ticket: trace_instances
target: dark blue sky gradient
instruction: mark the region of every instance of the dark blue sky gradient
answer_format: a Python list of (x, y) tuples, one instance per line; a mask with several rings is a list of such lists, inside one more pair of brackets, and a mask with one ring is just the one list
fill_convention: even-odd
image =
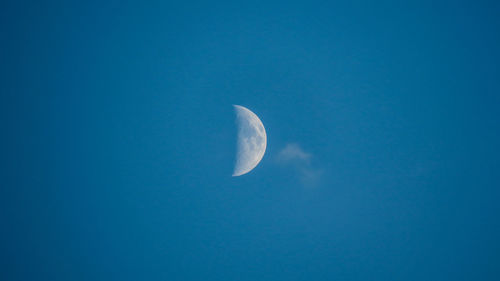
[[(500, 119), (500, 5), (493, 1), (422, 2), (350, 1), (343, 3), (299, 1), (275, 2), (206, 2), (162, 1), (134, 4), (128, 1), (88, 2), (13, 1), (0, 4), (1, 117), (0, 260), (0, 280), (401, 280), (500, 280), (500, 171), (499, 167)], [(232, 103), (246, 106), (259, 116), (267, 129), (268, 147), (262, 162), (248, 175), (232, 178), (236, 131)], [(280, 163), (280, 150), (292, 143), (311, 155), (310, 163)], [(314, 172), (314, 180), (304, 180), (304, 171)]]

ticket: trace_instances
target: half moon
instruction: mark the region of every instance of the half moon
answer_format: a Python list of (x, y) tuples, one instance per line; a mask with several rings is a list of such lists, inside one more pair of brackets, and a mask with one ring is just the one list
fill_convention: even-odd
[(267, 141), (266, 131), (260, 119), (252, 111), (242, 106), (234, 105), (236, 116), (237, 116), (236, 121), (238, 128), (237, 153), (236, 161), (233, 174), (232, 176), (240, 176), (249, 172), (256, 167), (263, 157), (266, 149)]

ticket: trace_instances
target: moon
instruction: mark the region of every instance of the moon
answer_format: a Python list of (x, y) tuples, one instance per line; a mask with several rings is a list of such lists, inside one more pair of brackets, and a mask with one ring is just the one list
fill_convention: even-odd
[(235, 166), (232, 176), (240, 176), (249, 172), (256, 167), (263, 157), (266, 149), (267, 141), (266, 131), (260, 119), (251, 110), (239, 105), (233, 105), (236, 113), (236, 122), (238, 127), (237, 150)]

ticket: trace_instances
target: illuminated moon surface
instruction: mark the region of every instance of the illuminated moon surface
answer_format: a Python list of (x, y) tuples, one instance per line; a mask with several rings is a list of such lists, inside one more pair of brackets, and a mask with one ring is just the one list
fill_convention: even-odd
[(263, 157), (266, 149), (267, 139), (265, 129), (260, 119), (253, 112), (242, 106), (234, 105), (236, 116), (237, 117), (236, 121), (238, 128), (237, 153), (233, 176), (240, 176), (249, 172), (256, 167)]

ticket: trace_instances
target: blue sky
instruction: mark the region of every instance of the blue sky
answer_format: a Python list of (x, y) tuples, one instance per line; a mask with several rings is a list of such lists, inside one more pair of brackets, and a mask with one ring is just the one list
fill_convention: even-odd
[[(2, 37), (1, 127), (3, 134), (2, 149), (0, 273), (1, 280), (498, 280), (500, 276), (499, 163), (500, 48), (499, 5), (488, 1), (422, 2), (361, 1), (351, 2), (158, 2), (132, 3), (127, 1), (16, 3), (0, 3), (0, 33)], [(232, 104), (244, 105), (259, 116), (268, 134), (267, 152), (259, 165), (247, 175), (232, 178), (237, 132)]]

